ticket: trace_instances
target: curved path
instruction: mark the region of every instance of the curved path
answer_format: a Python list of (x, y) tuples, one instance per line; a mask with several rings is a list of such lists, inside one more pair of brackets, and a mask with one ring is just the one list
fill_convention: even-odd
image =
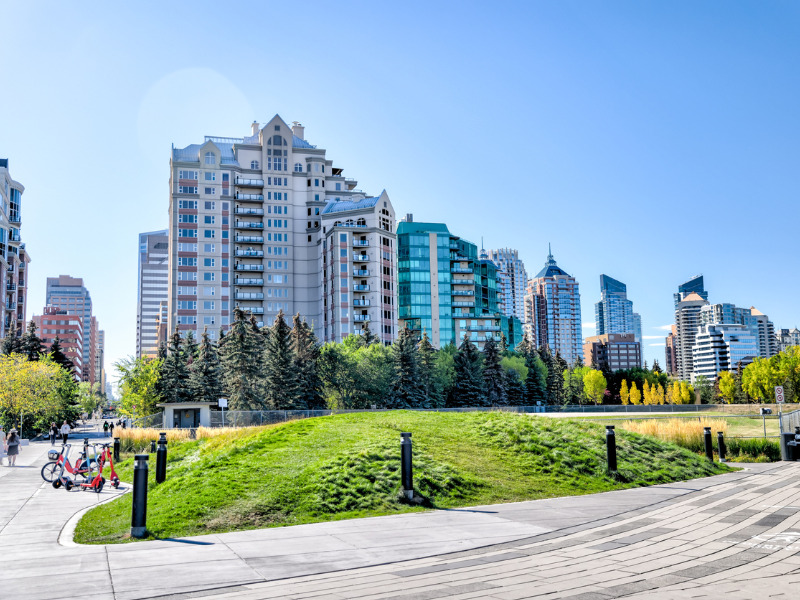
[(101, 494), (55, 490), (41, 482), (39, 471), (50, 443), (24, 447), (19, 468), (0, 467), (0, 545), (6, 557), (0, 566), (0, 596), (24, 599), (81, 598), (85, 599), (192, 598), (392, 599), (405, 600), (487, 598), (510, 600), (521, 598), (746, 598), (789, 597), (793, 583), (800, 581), (800, 464), (750, 465), (746, 471), (687, 482), (584, 496), (177, 539), (108, 546), (78, 546), (69, 542), (69, 522), (77, 512), (122, 492), (108, 489)]

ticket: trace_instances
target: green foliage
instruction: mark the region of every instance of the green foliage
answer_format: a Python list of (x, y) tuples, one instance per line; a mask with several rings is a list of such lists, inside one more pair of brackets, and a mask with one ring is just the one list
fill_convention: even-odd
[(113, 365), (118, 373), (118, 385), (121, 396), (116, 408), (120, 414), (127, 417), (146, 416), (154, 413), (158, 410), (156, 404), (162, 401), (160, 394), (160, 375), (163, 360), (143, 357), (139, 358), (130, 357), (119, 361)]
[(700, 375), (695, 380), (694, 385), (694, 389), (700, 393), (701, 403), (706, 404), (714, 403), (714, 389), (713, 384), (707, 377)]
[(455, 380), (449, 406), (454, 407), (477, 407), (487, 405), (482, 374), (481, 356), (476, 346), (465, 336), (454, 358)]
[(263, 372), (263, 385), (262, 396), (268, 407), (275, 410), (302, 410), (306, 408), (305, 403), (299, 402), (298, 394), (296, 389), (297, 379), (293, 370), (293, 357), (291, 331), (284, 318), (283, 312), (279, 311), (274, 323), (271, 327), (264, 330)]
[(45, 353), (45, 347), (41, 339), (36, 334), (36, 330), (37, 328), (35, 322), (31, 320), (28, 325), (28, 328), (25, 334), (23, 334), (20, 340), (19, 351), (27, 356), (27, 360), (31, 361), (35, 361), (39, 360), (40, 356)]
[(9, 355), (13, 353), (22, 353), (21, 340), (18, 334), (16, 323), (16, 319), (12, 319), (11, 324), (2, 343), (2, 353), (5, 355)]
[(167, 355), (161, 364), (161, 368), (159, 384), (161, 388), (161, 394), (165, 402), (188, 402), (193, 400), (189, 380), (189, 368), (187, 362), (187, 355), (184, 349), (183, 340), (177, 328), (171, 337)]
[(591, 367), (581, 366), (576, 365), (571, 369), (567, 369), (563, 371), (563, 392), (566, 404), (578, 405), (586, 403), (588, 399), (585, 389), (584, 378), (587, 373), (592, 370)]
[(296, 402), (299, 406), (303, 406), (310, 410), (324, 409), (325, 405), (323, 397), (323, 383), (319, 374), (318, 363), (320, 352), (317, 339), (312, 329), (305, 321), (301, 322), (299, 313), (293, 317), (292, 340), (293, 362), (293, 371), (295, 378), (295, 391), (297, 395)]
[(219, 352), (222, 369), (222, 380), (224, 393), (228, 400), (229, 410), (260, 410), (265, 408), (260, 393), (262, 372), (261, 353), (263, 346), (263, 336), (256, 329), (252, 323), (246, 320), (244, 311), (237, 307), (234, 311), (234, 319), (229, 331), (220, 341)]
[(219, 398), (223, 397), (223, 393), (219, 355), (215, 346), (209, 338), (207, 331), (204, 331), (201, 337), (201, 341), (194, 358), (189, 368), (189, 386), (192, 396), (196, 402), (217, 402)]
[(584, 388), (587, 397), (596, 404), (601, 404), (606, 390), (607, 383), (606, 379), (601, 371), (592, 369), (588, 369), (584, 374), (583, 378)]
[(62, 352), (60, 339), (57, 335), (51, 345), (49, 355), (51, 360), (66, 370), (69, 374), (75, 374), (74, 365), (70, 359)]
[(505, 373), (501, 363), (502, 359), (500, 348), (491, 336), (488, 336), (484, 343), (483, 356), (483, 367), (482, 371), (484, 388), (486, 397), (486, 402), (492, 406), (503, 406), (507, 404), (507, 395)]
[(422, 406), (425, 400), (425, 387), (421, 379), (419, 369), (419, 355), (414, 335), (407, 321), (400, 331), (397, 339), (392, 347), (392, 352), (394, 367), (394, 380), (390, 397), (390, 408), (406, 408)]

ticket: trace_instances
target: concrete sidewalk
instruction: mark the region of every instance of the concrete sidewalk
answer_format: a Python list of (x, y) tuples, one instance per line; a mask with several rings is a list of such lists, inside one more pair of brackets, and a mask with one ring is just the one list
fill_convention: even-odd
[(55, 490), (40, 479), (39, 466), (45, 462), (49, 443), (28, 446), (20, 456), (21, 469), (0, 468), (0, 547), (14, 550), (10, 559), (0, 564), (0, 595), (30, 599), (85, 598), (133, 599), (158, 597), (295, 598), (461, 598), (586, 597), (609, 598), (658, 589), (659, 597), (704, 585), (704, 578), (726, 572), (764, 575), (761, 561), (770, 553), (770, 573), (786, 574), (800, 567), (790, 543), (761, 543), (752, 536), (790, 536), (786, 530), (800, 524), (800, 490), (794, 482), (800, 473), (798, 464), (756, 465), (746, 471), (701, 480), (594, 495), (460, 509), (109, 546), (60, 545), (59, 537), (75, 513), (122, 492), (108, 488), (101, 494)]

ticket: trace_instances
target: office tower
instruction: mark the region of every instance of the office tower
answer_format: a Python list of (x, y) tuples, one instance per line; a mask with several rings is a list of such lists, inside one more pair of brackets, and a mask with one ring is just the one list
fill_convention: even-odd
[(407, 325), (419, 335), (426, 331), (432, 344), (440, 348), (450, 343), (459, 344), (465, 335), (481, 349), (489, 336), (498, 340), (503, 333), (510, 345), (520, 338), (521, 322), (514, 317), (503, 317), (497, 305), (497, 267), (491, 260), (479, 260), (477, 245), (451, 233), (445, 224), (414, 222), (411, 214), (397, 226), (398, 270), (398, 293), (399, 327)]
[(613, 333), (587, 337), (584, 342), (583, 349), (583, 360), (586, 366), (593, 366), (599, 370), (614, 372), (618, 370), (641, 367), (642, 361), (641, 343), (637, 341), (632, 333)]
[[(388, 196), (371, 197), (356, 188), (357, 181), (346, 177), (323, 150), (306, 141), (304, 128), (297, 122), (291, 128), (277, 115), (263, 127), (253, 122), (251, 135), (241, 138), (206, 137), (203, 143), (172, 149), (169, 240), (169, 330), (208, 332), (213, 339), (230, 324), (233, 309), (237, 306), (255, 316), (260, 324), (271, 324), (280, 310), (288, 317), (296, 313), (308, 320), (321, 340), (334, 339), (361, 329), (367, 318), (379, 325), (377, 333), (388, 344), (397, 332), (385, 333), (389, 315), (395, 310), (394, 215)], [(336, 274), (327, 271), (333, 247), (340, 250), (336, 260), (347, 258)], [(348, 304), (355, 293), (370, 305)], [(329, 236), (329, 228), (336, 229), (338, 238)], [(337, 304), (344, 299), (345, 307), (331, 304), (335, 296)]]
[(91, 297), (81, 278), (76, 278), (66, 275), (61, 275), (57, 277), (48, 277), (46, 284), (46, 304), (62, 311), (66, 311), (68, 315), (79, 315), (82, 320), (82, 367), (81, 380), (93, 383), (99, 383), (103, 376), (98, 377), (95, 366), (98, 352), (98, 329), (97, 320), (93, 318)]
[(676, 331), (675, 336), (675, 351), (676, 375), (682, 380), (690, 380), (694, 367), (692, 353), (696, 335), (701, 323), (701, 309), (708, 304), (708, 300), (693, 292), (686, 295), (677, 305), (675, 312)]
[(708, 300), (708, 293), (704, 287), (703, 275), (698, 275), (678, 286), (678, 292), (674, 296), (674, 301), (675, 309), (677, 310), (679, 302), (686, 298), (690, 294), (695, 294), (704, 300)]
[(777, 354), (778, 350), (774, 332), (774, 326), (768, 317), (754, 307), (746, 308), (738, 307), (730, 303), (718, 303), (705, 306), (701, 309), (701, 324), (711, 324), (715, 325), (730, 324), (740, 324), (746, 326), (752, 333), (757, 343), (758, 350), (757, 357), (768, 358)]
[(8, 159), (0, 159), (0, 289), (5, 289), (5, 300), (3, 304), (3, 317), (0, 321), (0, 337), (4, 337), (14, 322), (18, 336), (24, 333), (27, 298), (28, 266), (30, 258), (25, 246), (21, 241), (21, 198), (24, 191), (24, 186), (10, 177)]
[(573, 364), (583, 356), (579, 284), (575, 279), (558, 266), (550, 251), (544, 267), (536, 276), (529, 281), (525, 298), (525, 308), (526, 312), (525, 327), (531, 341), (538, 347), (548, 347), (554, 355), (557, 351), (567, 363)]
[(671, 325), (671, 331), (665, 339), (665, 365), (664, 369), (667, 374), (672, 375), (677, 375), (677, 368), (676, 347), (675, 347), (677, 336), (677, 329), (675, 325)]
[(138, 262), (137, 329), (136, 352), (137, 357), (147, 356), (151, 357), (156, 356), (158, 348), (158, 318), (161, 301), (166, 302), (168, 298), (168, 270), (169, 244), (168, 229), (156, 231), (139, 233)]
[(104, 367), (105, 349), (105, 330), (97, 330), (97, 347), (94, 366), (95, 372), (95, 382), (99, 384), (99, 389), (101, 392), (105, 390), (106, 382), (106, 375)]
[(789, 348), (795, 346), (800, 346), (800, 330), (796, 328), (790, 329), (781, 329), (776, 335), (776, 344), (779, 352), (784, 352)]
[(752, 362), (758, 354), (757, 341), (750, 328), (741, 324), (702, 324), (697, 330), (692, 347), (692, 361), (691, 380), (693, 384), (700, 375), (704, 376), (713, 382), (721, 371), (734, 371), (740, 366), (744, 367)]
[(503, 294), (502, 302), (500, 308), (503, 315), (516, 317), (524, 324), (525, 314), (525, 307), (524, 300), (526, 292), (528, 278), (524, 263), (518, 256), (518, 250), (504, 248), (488, 250), (488, 258), (496, 264), (499, 270), (498, 282), (501, 282)]
[(595, 304), (596, 331), (598, 335), (630, 333), (634, 334), (635, 340), (641, 344), (642, 340), (641, 333), (641, 319), (639, 314), (633, 311), (633, 303), (627, 297), (627, 289), (625, 284), (606, 275), (600, 274), (601, 301)]
[(63, 310), (53, 306), (45, 306), (42, 315), (34, 315), (31, 320), (37, 325), (37, 334), (49, 352), (54, 340), (58, 336), (61, 349), (65, 356), (73, 362), (73, 371), (77, 380), (82, 380), (83, 368), (83, 316), (76, 314), (68, 314), (68, 310)]

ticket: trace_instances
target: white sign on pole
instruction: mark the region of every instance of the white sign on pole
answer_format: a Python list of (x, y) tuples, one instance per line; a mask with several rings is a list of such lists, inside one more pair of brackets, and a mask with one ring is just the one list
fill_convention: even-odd
[(784, 403), (784, 390), (782, 386), (776, 386), (775, 389), (775, 393), (776, 403), (780, 404)]
[(218, 400), (218, 406), (221, 408), (227, 408), (228, 402), (226, 398), (221, 398), (219, 399)]

